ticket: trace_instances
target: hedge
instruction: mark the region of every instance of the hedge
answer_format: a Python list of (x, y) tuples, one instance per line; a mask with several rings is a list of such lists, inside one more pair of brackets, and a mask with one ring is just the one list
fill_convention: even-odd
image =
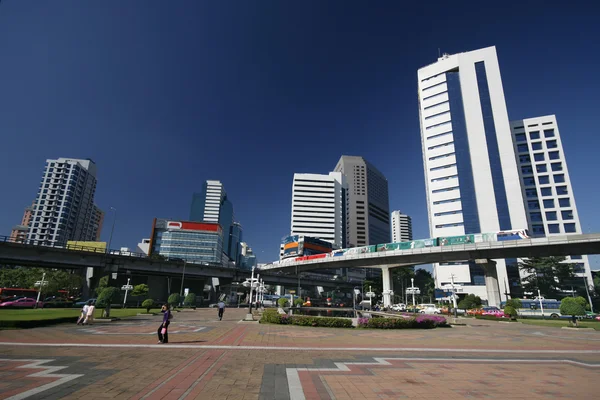
[(280, 314), (273, 310), (266, 310), (261, 317), (260, 323), (285, 324), (302, 326), (325, 327), (350, 328), (352, 327), (352, 320), (345, 318), (323, 317), (303, 316), (297, 315), (289, 316), (286, 314)]
[(0, 320), (0, 329), (7, 328), (12, 328), (25, 329), (34, 328), (52, 325), (63, 323), (74, 323), (78, 320), (79, 316), (73, 317), (63, 317), (51, 319), (35, 320)]
[[(358, 318), (358, 326), (362, 328), (389, 329), (430, 329), (438, 327), (445, 327), (449, 326), (445, 318), (440, 316), (432, 316), (426, 315), (413, 318)], [(264, 312), (259, 323), (286, 324), (304, 326), (325, 327), (352, 328), (352, 320), (348, 318), (322, 317), (304, 316), (297, 315), (289, 316), (286, 314), (280, 314), (276, 311), (271, 309)]]

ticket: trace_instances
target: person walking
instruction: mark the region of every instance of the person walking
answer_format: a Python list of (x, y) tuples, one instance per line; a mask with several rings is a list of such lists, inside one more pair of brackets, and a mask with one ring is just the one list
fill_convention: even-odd
[(223, 314), (224, 314), (225, 304), (221, 299), (218, 303), (218, 314), (219, 320), (222, 320)]
[(172, 313), (171, 313), (169, 304), (165, 303), (160, 310), (164, 313), (163, 316), (163, 320), (157, 331), (158, 335), (158, 344), (164, 344), (168, 343), (168, 327), (172, 318)]
[(89, 308), (89, 306), (87, 302), (83, 307), (81, 311), (80, 316), (77, 321), (77, 325), (81, 325), (87, 316), (87, 312)]
[(86, 316), (83, 322), (83, 325), (91, 324), (94, 322), (94, 318), (95, 306), (93, 302), (92, 301), (88, 301), (88, 307)]

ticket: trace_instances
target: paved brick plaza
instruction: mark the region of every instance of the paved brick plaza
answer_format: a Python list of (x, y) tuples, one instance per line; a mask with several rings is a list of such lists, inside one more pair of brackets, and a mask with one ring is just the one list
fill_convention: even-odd
[(159, 316), (138, 318), (86, 327), (66, 325), (28, 330), (0, 330), (0, 398), (31, 399), (81, 398), (152, 399), (456, 399), (473, 398), (532, 399), (552, 398), (598, 399), (598, 380), (600, 376), (600, 331), (572, 331), (527, 325), (468, 320), (469, 326), (431, 330), (358, 330), (265, 325), (239, 322), (245, 314), (244, 310), (226, 309), (224, 321), (217, 321), (215, 309), (177, 312), (170, 328), (170, 345), (157, 345), (155, 333), (160, 321)]

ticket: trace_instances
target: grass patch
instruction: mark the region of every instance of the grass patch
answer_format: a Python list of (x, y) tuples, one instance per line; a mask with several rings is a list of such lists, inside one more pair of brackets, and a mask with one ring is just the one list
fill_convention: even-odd
[[(8, 309), (6, 310), (0, 310), (0, 328), (30, 328), (55, 324), (64, 323), (75, 323), (80, 314), (80, 310), (76, 309), (26, 309), (22, 310), (14, 309)], [(134, 316), (141, 312), (145, 311), (145, 309), (131, 308), (125, 309), (111, 309), (111, 317), (123, 318), (124, 317)], [(94, 314), (96, 319), (100, 319), (103, 309), (97, 309)]]
[[(519, 322), (523, 322), (521, 323), (525, 324), (542, 326), (559, 327), (557, 328), (569, 326), (569, 321), (564, 319), (552, 320), (528, 319), (519, 319)], [(586, 328), (592, 328), (596, 330), (600, 330), (600, 322), (590, 321), (578, 321), (579, 327)]]

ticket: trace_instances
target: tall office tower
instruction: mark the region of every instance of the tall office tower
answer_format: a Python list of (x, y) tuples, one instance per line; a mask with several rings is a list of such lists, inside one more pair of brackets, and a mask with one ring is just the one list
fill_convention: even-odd
[[(430, 229), (430, 237), (439, 237), (527, 228), (527, 222), (504, 96), (499, 66), (495, 46), (479, 50), (440, 57), (437, 62), (418, 70), (418, 88), (420, 123)], [(436, 287), (453, 282), (463, 285), (463, 291), (487, 299), (484, 268), (474, 262), (434, 263)], [(506, 299), (506, 292), (520, 285), (520, 278), (516, 259), (496, 260), (500, 296), (502, 300)]]
[(94, 198), (96, 187), (96, 164), (90, 159), (80, 159), (61, 158), (47, 160), (45, 169), (35, 203), (27, 239), (36, 243), (64, 245), (68, 241), (95, 241), (95, 233), (92, 227), (94, 212)]
[(348, 187), (348, 247), (386, 243), (390, 242), (390, 225), (388, 183), (384, 175), (361, 156), (350, 156), (342, 155), (336, 166), (334, 171), (344, 173)]
[(11, 242), (19, 243), (23, 243), (26, 241), (30, 223), (33, 211), (35, 205), (34, 201), (31, 206), (26, 207), (22, 219), (21, 224), (14, 226), (11, 232), (10, 239)]
[(91, 240), (100, 241), (101, 234), (105, 213), (98, 206), (94, 205), (94, 210), (91, 221), (90, 220), (91, 225), (90, 230), (91, 228), (91, 235), (93, 239)]
[(226, 196), (222, 183), (220, 181), (208, 180), (203, 184), (203, 189), (201, 193), (195, 193), (193, 197), (190, 215), (190, 221), (219, 222), (220, 211), (221, 205)]
[(323, 174), (294, 173), (292, 203), (291, 235), (304, 235), (330, 242), (334, 246), (338, 248), (346, 247), (347, 239), (346, 209), (347, 199), (347, 187), (344, 176), (341, 172), (331, 172), (327, 175)]
[(215, 180), (208, 180), (204, 183), (202, 193), (194, 193), (191, 206), (190, 215), (190, 221), (219, 223), (222, 227), (223, 239), (222, 247), (223, 251), (231, 261), (236, 261), (239, 257), (239, 249), (238, 244), (241, 239), (237, 239), (233, 247), (231, 241), (241, 234), (241, 225), (234, 226), (234, 212), (232, 202), (228, 199), (222, 183)]
[(412, 221), (410, 216), (403, 214), (399, 211), (393, 211), (391, 215), (392, 242), (396, 243), (403, 241), (413, 241), (412, 226)]
[(228, 249), (228, 253), (232, 261), (239, 265), (240, 258), (241, 252), (241, 243), (243, 239), (243, 232), (241, 224), (237, 222), (233, 222), (230, 231)]
[[(537, 236), (549, 236), (575, 234), (581, 234), (582, 230), (569, 175), (564, 151), (555, 115), (513, 121), (510, 123), (518, 162), (530, 233)], [(592, 284), (592, 276), (587, 255), (567, 257), (568, 261), (574, 263), (575, 271), (578, 276), (586, 276), (588, 286)]]

